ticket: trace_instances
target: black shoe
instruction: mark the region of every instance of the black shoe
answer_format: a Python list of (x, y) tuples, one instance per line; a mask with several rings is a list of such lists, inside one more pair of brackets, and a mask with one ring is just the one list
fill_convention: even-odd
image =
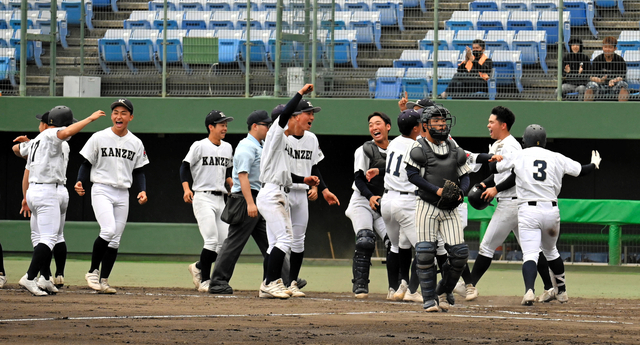
[(305, 279), (299, 278), (298, 278), (296, 282), (297, 282), (297, 285), (298, 289), (301, 289), (307, 285), (307, 281)]
[(231, 286), (227, 285), (211, 285), (209, 288), (209, 293), (214, 294), (233, 294), (233, 290)]

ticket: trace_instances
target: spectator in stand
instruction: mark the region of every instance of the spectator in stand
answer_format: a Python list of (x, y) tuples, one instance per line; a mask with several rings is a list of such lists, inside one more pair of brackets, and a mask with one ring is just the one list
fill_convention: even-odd
[(439, 98), (476, 98), (476, 93), (481, 92), (488, 93), (488, 87), (487, 82), (492, 72), (493, 65), (492, 61), (488, 56), (484, 54), (485, 48), (485, 42), (480, 39), (473, 40), (472, 48), (466, 47), (465, 52), (465, 60), (458, 65), (457, 72), (452, 79), (447, 88), (447, 92), (442, 92)]
[(563, 70), (562, 97), (565, 98), (568, 93), (572, 93), (579, 92), (579, 99), (583, 99), (587, 84), (590, 80), (590, 72), (591, 64), (590, 59), (587, 55), (583, 53), (583, 43), (581, 39), (575, 37), (570, 39), (569, 44), (571, 50), (563, 56), (562, 65), (564, 66)]
[(625, 60), (619, 55), (615, 53), (617, 42), (617, 38), (609, 36), (603, 40), (603, 53), (592, 60), (592, 65), (590, 81), (587, 85), (584, 98), (585, 101), (593, 101), (596, 94), (600, 98), (612, 98), (618, 94), (618, 101), (628, 101), (628, 85), (625, 80), (627, 69)]

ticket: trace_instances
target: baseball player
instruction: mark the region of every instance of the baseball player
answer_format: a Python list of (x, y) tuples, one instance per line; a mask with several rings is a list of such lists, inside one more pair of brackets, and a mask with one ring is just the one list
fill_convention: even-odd
[(7, 280), (6, 279), (5, 271), (3, 257), (3, 252), (1, 242), (0, 244), (0, 288), (3, 288), (6, 283)]
[(297, 120), (292, 117), (303, 95), (313, 90), (313, 84), (307, 84), (290, 100), (269, 130), (267, 134), (263, 149), (260, 166), (260, 181), (264, 184), (257, 195), (257, 204), (258, 210), (266, 220), (269, 245), (266, 279), (262, 282), (259, 292), (259, 298), (288, 298), (293, 291), (289, 290), (284, 286), (281, 273), (285, 257), (290, 251), (293, 238), (291, 216), (289, 206), (289, 193), (293, 183), (304, 183), (308, 185), (317, 185), (319, 180), (316, 176), (302, 177), (292, 174), (290, 154), (291, 149), (288, 144), (288, 140), (284, 130), (287, 125), (294, 127)]
[[(371, 258), (375, 248), (375, 232), (388, 243), (387, 232), (379, 208), (379, 201), (384, 191), (384, 177), (386, 169), (386, 163), (387, 149), (389, 144), (388, 133), (391, 128), (391, 121), (385, 113), (375, 112), (368, 116), (369, 132), (372, 138), (357, 149), (354, 154), (354, 182), (352, 186), (353, 192), (345, 214), (351, 220), (356, 237), (355, 249), (352, 268), (353, 272), (353, 292), (356, 298), (368, 298), (368, 288)], [(366, 172), (377, 167), (379, 174), (367, 181)]]
[(316, 176), (320, 179), (318, 187), (310, 187), (303, 183), (293, 183), (289, 193), (289, 202), (292, 227), (292, 238), (289, 277), (285, 280), (285, 284), (292, 293), (292, 297), (303, 297), (304, 293), (300, 291), (297, 282), (304, 255), (304, 240), (309, 217), (308, 200), (315, 201), (318, 197), (318, 190), (329, 205), (339, 204), (339, 200), (328, 188), (323, 180), (317, 164), (323, 159), (324, 155), (320, 149), (318, 140), (314, 133), (309, 131), (314, 120), (314, 114), (321, 111), (321, 107), (315, 107), (307, 100), (301, 99), (289, 121), (289, 126), (285, 131), (288, 141), (288, 148), (292, 174), (300, 176)]
[[(467, 301), (474, 300), (478, 295), (476, 285), (491, 264), (495, 250), (498, 246), (502, 245), (510, 232), (514, 233), (516, 239), (519, 243), (517, 215), (517, 206), (518, 202), (515, 187), (515, 178), (509, 171), (498, 174), (492, 174), (480, 184), (484, 190), (482, 194), (483, 199), (488, 201), (495, 198), (498, 204), (480, 245), (479, 252), (469, 279), (459, 282), (454, 291), (464, 296)], [(510, 130), (515, 120), (515, 116), (511, 110), (502, 106), (492, 108), (487, 127), (491, 138), (496, 140), (489, 148), (489, 153), (471, 156), (471, 160), (477, 163), (485, 163), (494, 155), (511, 155), (522, 150), (520, 143), (510, 134)], [(538, 262), (538, 269), (545, 285), (545, 290), (554, 289), (549, 275), (547, 262), (541, 252)]]
[(111, 104), (111, 118), (113, 126), (97, 132), (92, 135), (79, 153), (85, 158), (78, 171), (78, 179), (74, 187), (76, 192), (82, 197), (85, 193), (84, 185), (90, 180), (93, 184), (91, 190), (91, 201), (95, 216), (100, 228), (100, 232), (93, 245), (91, 264), (88, 272), (85, 276), (88, 286), (99, 293), (113, 294), (117, 291), (109, 285), (108, 278), (115, 263), (120, 242), (127, 220), (129, 208), (129, 189), (134, 181), (139, 192), (137, 196), (138, 203), (142, 205), (148, 201), (146, 191), (146, 179), (142, 168), (149, 163), (142, 141), (128, 130), (128, 125), (133, 119), (134, 106), (127, 98), (121, 98)]
[[(222, 221), (220, 217), (225, 206), (224, 195), (228, 193), (225, 184), (231, 186), (233, 183), (231, 173), (233, 165), (233, 150), (230, 144), (222, 140), (226, 135), (229, 122), (233, 121), (233, 117), (228, 117), (222, 112), (218, 110), (212, 110), (206, 117), (205, 121), (208, 137), (193, 143), (184, 159), (180, 168), (180, 176), (184, 192), (183, 199), (186, 203), (193, 203), (193, 209), (204, 244), (199, 261), (189, 265), (188, 269), (192, 276), (196, 289), (201, 292), (209, 292), (211, 268), (216, 259), (228, 232), (228, 224)], [(189, 181), (193, 181), (191, 188), (189, 186)]]
[[(418, 198), (416, 202), (416, 226), (418, 238), (416, 248), (417, 273), (419, 278), (424, 302), (423, 307), (427, 312), (447, 311), (453, 300), (451, 294), (467, 261), (468, 255), (468, 245), (464, 243), (463, 230), (459, 213), (454, 209), (462, 202), (464, 193), (469, 187), (469, 173), (471, 169), (467, 164), (467, 154), (448, 137), (455, 120), (446, 108), (436, 105), (425, 109), (420, 120), (426, 137), (418, 139), (409, 149), (404, 158), (409, 181), (418, 187)], [(444, 277), (436, 287), (436, 275), (435, 260), (437, 233), (442, 235), (448, 255), (448, 260), (442, 267)]]
[[(19, 284), (36, 296), (42, 296), (58, 291), (50, 277), (50, 265), (52, 257), (52, 250), (57, 240), (61, 236), (69, 197), (66, 187), (66, 171), (69, 153), (68, 146), (62, 146), (63, 142), (67, 141), (90, 123), (105, 115), (103, 111), (97, 111), (80, 122), (76, 122), (70, 109), (65, 106), (57, 106), (50, 110), (47, 116), (47, 127), (31, 142), (23, 182), (23, 192), (25, 197), (26, 205), (31, 212), (31, 223), (32, 239), (38, 242), (34, 244), (34, 253), (27, 273), (20, 279)], [(36, 283), (35, 278), (39, 271), (41, 276)], [(27, 213), (26, 207), (21, 212)]]
[(562, 303), (567, 302), (568, 298), (566, 289), (564, 265), (556, 246), (560, 230), (560, 216), (557, 204), (557, 198), (562, 186), (562, 179), (564, 175), (583, 176), (590, 173), (599, 168), (601, 160), (598, 151), (592, 151), (591, 164), (583, 165), (558, 153), (545, 149), (546, 143), (546, 132), (544, 128), (536, 124), (527, 126), (523, 135), (524, 150), (503, 156), (499, 155), (495, 169), (497, 173), (508, 172), (512, 170), (516, 177), (516, 189), (518, 204), (518, 226), (520, 237), (520, 244), (523, 251), (523, 264), (522, 269), (525, 287), (525, 294), (521, 303), (525, 305), (532, 305), (535, 299), (534, 287), (536, 276), (536, 267), (541, 247), (552, 272), (558, 289), (553, 291), (553, 297)]
[[(67, 252), (67, 248), (63, 233), (64, 221), (66, 218), (66, 211), (61, 217), (61, 228), (57, 239), (53, 249), (53, 255), (56, 265), (56, 271), (52, 278), (56, 288), (61, 288), (64, 284), (64, 271), (66, 264)], [(27, 160), (31, 141), (25, 134), (14, 139), (13, 142), (20, 142), (12, 147), (13, 151), (17, 156)], [(35, 116), (40, 120), (38, 129), (40, 133), (47, 128), (48, 116), (49, 112), (45, 112), (44, 114)], [(23, 197), (22, 204), (20, 213), (27, 217), (31, 217), (31, 210), (29, 209), (25, 199)], [(62, 142), (63, 152), (67, 153), (65, 156), (68, 163), (68, 154), (70, 150), (67, 142)], [(38, 242), (37, 233), (32, 232), (32, 243), (35, 247)], [(28, 178), (25, 182), (24, 188), (28, 188)], [(50, 269), (48, 273), (51, 277)]]

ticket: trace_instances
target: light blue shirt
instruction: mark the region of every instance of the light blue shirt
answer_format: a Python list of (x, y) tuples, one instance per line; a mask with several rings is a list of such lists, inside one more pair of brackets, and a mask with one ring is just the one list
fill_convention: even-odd
[(261, 189), (261, 184), (259, 180), (260, 174), (260, 166), (262, 151), (263, 149), (261, 143), (254, 137), (250, 134), (247, 134), (247, 137), (241, 140), (238, 144), (235, 150), (235, 154), (233, 160), (233, 169), (232, 173), (233, 185), (231, 192), (234, 193), (241, 192), (241, 188), (238, 174), (244, 172), (248, 173), (249, 180), (251, 189), (258, 191)]

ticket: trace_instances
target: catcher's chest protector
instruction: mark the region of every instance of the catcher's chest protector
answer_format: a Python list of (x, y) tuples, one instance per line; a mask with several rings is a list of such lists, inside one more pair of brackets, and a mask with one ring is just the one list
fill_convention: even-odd
[[(455, 147), (451, 140), (447, 139), (447, 143), (449, 147), (449, 151), (447, 155), (436, 155), (423, 137), (417, 140), (421, 145), (422, 150), (426, 160), (421, 169), (422, 177), (429, 182), (439, 187), (443, 187), (446, 179), (453, 181), (459, 186), (460, 184), (457, 168), (461, 165), (459, 157), (461, 149)], [(440, 198), (435, 194), (419, 189), (418, 194), (423, 200), (432, 204), (436, 205)], [(466, 154), (463, 163), (466, 161)], [(464, 156), (464, 151), (461, 152)]]
[(382, 196), (384, 189), (384, 175), (386, 167), (386, 153), (380, 152), (377, 145), (372, 141), (368, 141), (363, 144), (363, 148), (364, 154), (368, 157), (370, 161), (369, 165), (369, 169), (378, 168), (380, 173), (371, 180), (372, 181), (367, 182), (367, 186), (373, 194), (378, 196)]

